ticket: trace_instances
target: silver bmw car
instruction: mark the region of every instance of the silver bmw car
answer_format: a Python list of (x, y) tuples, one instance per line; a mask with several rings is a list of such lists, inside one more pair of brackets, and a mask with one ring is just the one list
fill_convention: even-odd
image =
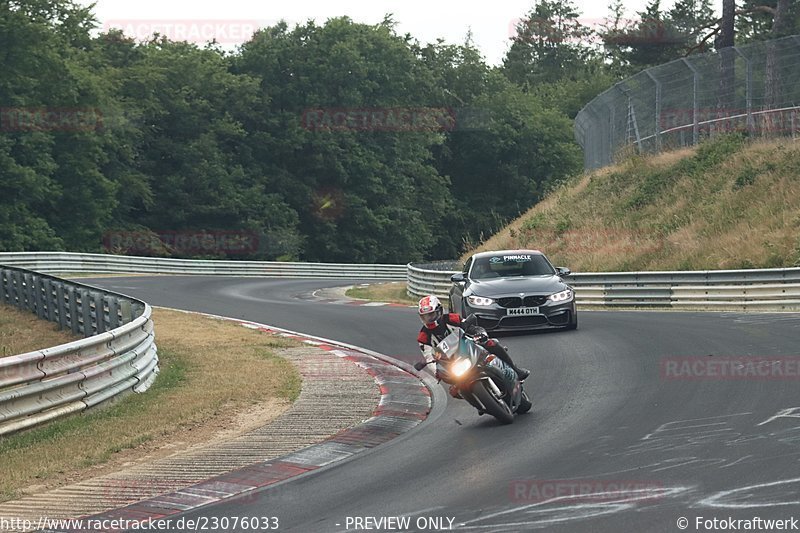
[(488, 330), (520, 330), (550, 328), (576, 329), (578, 325), (574, 291), (562, 278), (570, 276), (570, 269), (553, 266), (543, 253), (536, 250), (503, 250), (478, 253), (472, 256), (465, 264), (462, 272), (451, 276), (453, 285), (449, 293), (450, 310), (465, 317), (472, 313), (477, 316), (479, 325)]

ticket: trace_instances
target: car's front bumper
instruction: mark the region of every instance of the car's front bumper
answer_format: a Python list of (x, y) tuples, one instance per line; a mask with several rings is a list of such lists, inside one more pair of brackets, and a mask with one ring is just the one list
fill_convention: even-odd
[(549, 302), (539, 307), (539, 314), (524, 316), (509, 316), (508, 309), (495, 304), (489, 307), (474, 307), (465, 302), (464, 309), (464, 317), (474, 313), (478, 319), (478, 324), (488, 331), (507, 331), (558, 328), (565, 328), (572, 322), (576, 312), (576, 305), (574, 297), (570, 302)]

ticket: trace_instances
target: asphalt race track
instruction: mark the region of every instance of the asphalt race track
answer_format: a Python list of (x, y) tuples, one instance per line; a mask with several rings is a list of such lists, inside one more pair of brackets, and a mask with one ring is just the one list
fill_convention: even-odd
[[(396, 522), (376, 522), (382, 518), (408, 516), (408, 530), (446, 530), (452, 518), (452, 529), (460, 531), (590, 531), (595, 532), (680, 531), (679, 518), (688, 519), (688, 531), (708, 531), (696, 519), (800, 519), (800, 388), (796, 370), (800, 353), (800, 314), (685, 313), (665, 312), (581, 312), (579, 330), (502, 337), (516, 360), (533, 371), (526, 385), (535, 407), (508, 427), (478, 415), (466, 402), (451, 399), (418, 429), (345, 464), (317, 471), (251, 496), (187, 513), (185, 517), (279, 517), (279, 531), (322, 532), (366, 530), (395, 531)], [(358, 282), (206, 277), (163, 277), (94, 278), (82, 281), (141, 298), (151, 304), (205, 312), (251, 320), (355, 344), (410, 362), (417, 359), (416, 334), (420, 324), (413, 309), (318, 303), (308, 296), (316, 288)], [(674, 372), (686, 361), (703, 365), (729, 357), (788, 357), (765, 375), (735, 378)], [(785, 363), (783, 376), (774, 368)]]

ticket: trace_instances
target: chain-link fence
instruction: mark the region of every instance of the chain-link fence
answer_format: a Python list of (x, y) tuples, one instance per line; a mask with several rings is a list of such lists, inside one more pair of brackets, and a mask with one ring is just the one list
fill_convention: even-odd
[(743, 131), (752, 136), (794, 136), (800, 133), (800, 35), (724, 49), (717, 52), (687, 57), (645, 70), (617, 84), (594, 99), (579, 112), (575, 120), (575, 138), (583, 148), (585, 169), (598, 168), (612, 163), (618, 154), (633, 151), (652, 153), (695, 144), (702, 139), (722, 132)]

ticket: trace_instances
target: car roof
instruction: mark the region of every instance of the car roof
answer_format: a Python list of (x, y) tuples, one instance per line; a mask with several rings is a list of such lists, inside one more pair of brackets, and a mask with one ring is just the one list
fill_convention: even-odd
[(522, 254), (537, 255), (544, 255), (541, 251), (537, 250), (527, 249), (517, 249), (513, 250), (496, 250), (494, 251), (480, 252), (472, 255), (473, 258), (481, 258), (489, 256), (504, 255), (518, 255)]

